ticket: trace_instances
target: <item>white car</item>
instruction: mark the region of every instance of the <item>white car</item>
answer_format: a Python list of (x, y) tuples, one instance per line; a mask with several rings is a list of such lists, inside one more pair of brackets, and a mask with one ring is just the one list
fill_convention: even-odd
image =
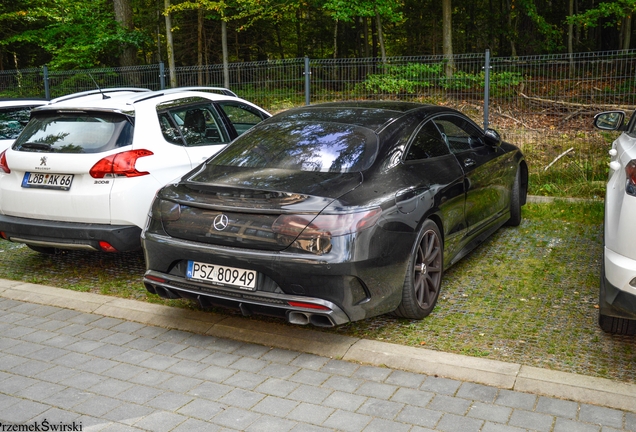
[(29, 120), (30, 113), (31, 109), (49, 103), (45, 100), (29, 99), (0, 99), (0, 152), (6, 149), (13, 143)]
[(181, 90), (149, 91), (145, 89), (123, 88), (84, 92), (62, 97), (32, 111), (30, 121), (12, 146), (0, 153), (0, 237), (10, 241), (22, 243), (39, 252), (52, 253), (66, 249), (118, 252), (140, 249), (140, 232), (145, 224), (152, 199), (159, 188), (186, 173), (223, 148), (241, 133), (270, 116), (266, 111), (251, 103), (223, 91), (215, 92), (208, 88)]
[(605, 200), (604, 241), (604, 254), (600, 287), (599, 310), (599, 325), (605, 332), (626, 335), (636, 334), (636, 230), (634, 226), (636, 222), (636, 113), (633, 114), (629, 123), (625, 125), (626, 114), (621, 111), (611, 111), (596, 115), (593, 123), (596, 127), (603, 130), (618, 130), (623, 132), (613, 143), (610, 152), (610, 168)]

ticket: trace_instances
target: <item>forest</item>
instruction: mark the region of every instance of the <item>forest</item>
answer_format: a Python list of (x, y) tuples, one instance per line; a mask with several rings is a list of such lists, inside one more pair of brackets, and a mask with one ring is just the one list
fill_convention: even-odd
[(633, 15), (636, 10), (635, 0), (304, 0), (13, 0), (0, 4), (0, 71), (40, 67), (45, 65), (55, 70), (141, 65), (165, 62), (175, 66), (186, 66), (296, 58), (358, 58), (472, 53), (488, 51), (497, 56), (520, 56), (629, 49), (634, 47)]

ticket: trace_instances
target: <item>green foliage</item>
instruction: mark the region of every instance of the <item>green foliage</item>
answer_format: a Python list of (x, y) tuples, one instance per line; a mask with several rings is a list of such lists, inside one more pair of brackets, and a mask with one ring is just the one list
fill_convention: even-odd
[(623, 18), (631, 16), (636, 10), (636, 0), (612, 0), (608, 1), (602, 2), (597, 6), (575, 15), (567, 17), (567, 22), (570, 23), (582, 25), (586, 27), (595, 27), (599, 25), (601, 18), (614, 18), (614, 21), (607, 21), (605, 25), (607, 27), (620, 23)]
[(111, 0), (96, 0), (89, 2), (79, 2), (72, 0), (58, 0), (46, 6), (41, 4), (30, 9), (18, 10), (0, 15), (0, 21), (15, 21), (28, 23), (27, 30), (0, 41), (0, 45), (14, 44), (27, 46), (32, 45), (38, 46), (50, 55), (51, 59), (48, 65), (52, 68), (60, 70), (79, 68), (87, 68), (106, 65), (118, 56), (120, 47), (126, 44), (140, 46), (146, 41), (142, 33), (126, 31), (115, 21)]
[[(485, 83), (485, 75), (483, 71), (476, 74), (465, 72), (460, 70), (455, 72), (451, 78), (447, 77), (444, 72), (444, 63), (435, 63), (431, 64), (421, 63), (409, 63), (405, 65), (386, 65), (385, 73), (371, 74), (355, 88), (359, 92), (364, 91), (374, 94), (415, 94), (434, 87), (446, 90), (464, 91), (473, 90), (483, 90)], [(490, 76), (490, 90), (492, 95), (499, 96), (505, 96), (510, 92), (510, 88), (519, 85), (523, 79), (520, 73), (514, 72), (492, 72)]]

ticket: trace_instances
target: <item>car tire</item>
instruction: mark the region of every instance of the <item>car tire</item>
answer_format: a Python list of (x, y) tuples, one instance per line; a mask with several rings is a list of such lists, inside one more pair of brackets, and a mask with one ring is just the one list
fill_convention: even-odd
[(512, 189), (511, 193), (510, 206), (510, 217), (506, 224), (506, 225), (511, 226), (519, 226), (521, 222), (521, 187), (520, 183), (521, 169), (518, 167)]
[(443, 271), (443, 244), (438, 226), (432, 220), (427, 220), (423, 225), (413, 250), (405, 277), (402, 292), (402, 301), (393, 314), (399, 317), (413, 319), (421, 319), (431, 314), (439, 296)]
[(612, 334), (621, 335), (636, 335), (636, 321), (628, 319), (622, 318), (613, 317), (605, 315), (599, 313), (598, 323), (600, 327), (604, 332)]

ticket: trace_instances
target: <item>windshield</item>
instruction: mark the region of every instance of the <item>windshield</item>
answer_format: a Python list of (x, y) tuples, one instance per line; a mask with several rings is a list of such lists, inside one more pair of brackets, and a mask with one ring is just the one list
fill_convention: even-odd
[(377, 137), (373, 131), (358, 126), (324, 122), (318, 123), (310, 122), (284, 121), (258, 125), (240, 137), (208, 163), (209, 165), (230, 166), (249, 168), (274, 168), (291, 170), (321, 172), (337, 172), (342, 173), (366, 170), (373, 162), (378, 148)]
[(133, 127), (130, 121), (124, 115), (107, 113), (49, 113), (45, 115), (39, 114), (33, 117), (15, 143), (13, 150), (58, 153), (97, 153), (132, 144)]

